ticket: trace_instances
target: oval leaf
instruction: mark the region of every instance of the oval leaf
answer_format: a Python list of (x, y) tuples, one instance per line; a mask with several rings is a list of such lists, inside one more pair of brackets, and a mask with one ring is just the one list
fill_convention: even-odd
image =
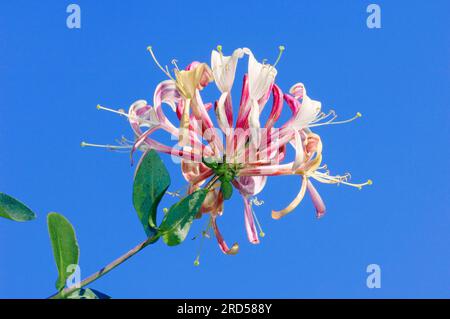
[(0, 193), (0, 216), (11, 220), (21, 222), (28, 221), (32, 220), (36, 218), (36, 214), (32, 211), (26, 206), (22, 203), (16, 199), (4, 193)]
[(58, 271), (58, 278), (56, 282), (56, 288), (59, 290), (64, 289), (67, 278), (72, 274), (68, 270), (68, 266), (73, 265), (77, 265), (79, 260), (79, 248), (74, 229), (68, 220), (63, 216), (57, 213), (48, 213), (47, 221), (49, 234), (51, 241), (54, 256)]
[(166, 191), (170, 185), (170, 176), (164, 164), (157, 153), (153, 149), (144, 154), (139, 163), (135, 175), (133, 189), (133, 204), (146, 233), (148, 237), (155, 235), (157, 227), (156, 225), (157, 207)]
[(182, 199), (171, 207), (162, 222), (159, 229), (160, 234), (163, 238), (164, 242), (170, 246), (174, 246), (180, 244), (186, 237), (195, 216), (199, 211), (202, 205), (208, 191), (204, 189), (200, 189)]

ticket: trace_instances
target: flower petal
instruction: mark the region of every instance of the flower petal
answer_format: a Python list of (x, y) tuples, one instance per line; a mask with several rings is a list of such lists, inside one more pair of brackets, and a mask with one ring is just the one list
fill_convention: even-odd
[(215, 82), (217, 86), (222, 93), (230, 91), (232, 87), (235, 77), (235, 75), (238, 59), (242, 57), (244, 53), (242, 49), (238, 48), (233, 52), (232, 56), (224, 56), (216, 50), (213, 50), (211, 56), (211, 66), (214, 77)]
[(249, 57), (248, 67), (249, 81), (249, 93), (251, 98), (257, 100), (261, 98), (269, 91), (270, 87), (273, 83), (277, 73), (277, 70), (273, 66), (266, 64), (262, 64), (257, 61), (254, 56), (250, 49), (244, 47), (244, 51)]
[(249, 99), (249, 86), (248, 75), (246, 74), (243, 79), (243, 83), (240, 103), (238, 115), (236, 123), (236, 128), (246, 128), (248, 124), (248, 117), (250, 110), (251, 105), (248, 103)]
[(304, 156), (303, 142), (300, 134), (298, 130), (294, 130), (294, 142), (291, 141), (291, 145), (292, 143), (296, 152), (295, 159), (295, 160), (292, 166), (292, 170), (295, 172), (303, 163), (305, 157)]
[(307, 188), (307, 181), (308, 179), (304, 176), (302, 176), (302, 182), (300, 190), (298, 194), (294, 200), (284, 209), (279, 211), (272, 211), (272, 218), (275, 219), (279, 219), (289, 213), (297, 207), (303, 199)]
[(281, 89), (275, 84), (274, 84), (272, 88), (273, 98), (273, 102), (271, 112), (267, 121), (264, 127), (268, 129), (272, 128), (280, 116), (282, 111), (283, 105), (283, 93)]
[(294, 126), (298, 129), (302, 129), (308, 126), (317, 116), (321, 109), (321, 102), (313, 100), (306, 94), (306, 89), (304, 89), (302, 102), (299, 110), (293, 123)]
[(266, 176), (239, 176), (232, 182), (235, 187), (245, 196), (252, 196), (256, 195), (262, 191), (266, 184), (267, 178)]
[(238, 253), (239, 249), (239, 245), (235, 242), (231, 248), (230, 249), (224, 240), (221, 234), (216, 221), (217, 216), (212, 215), (211, 218), (212, 226), (217, 240), (220, 248), (222, 252), (228, 255), (234, 255)]
[(316, 210), (316, 214), (317, 218), (319, 218), (323, 217), (326, 211), (326, 208), (324, 203), (320, 195), (316, 189), (313, 185), (311, 181), (308, 180), (307, 188), (312, 200), (314, 206)]
[(230, 133), (230, 126), (226, 113), (225, 106), (225, 102), (227, 98), (228, 94), (228, 92), (224, 92), (216, 103), (215, 108), (218, 124), (222, 131), (227, 135)]

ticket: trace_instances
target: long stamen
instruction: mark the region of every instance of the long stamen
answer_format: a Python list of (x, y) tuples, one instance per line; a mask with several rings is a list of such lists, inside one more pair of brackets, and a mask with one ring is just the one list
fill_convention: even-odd
[(174, 59), (170, 62), (175, 66), (175, 67), (177, 71), (181, 71), (180, 70), (177, 64), (178, 60)]
[(316, 123), (330, 117), (331, 115), (331, 119), (328, 119), (327, 122), (332, 122), (337, 116), (334, 110), (330, 110), (328, 113), (320, 112), (318, 115), (311, 123), (312, 124)]
[(369, 179), (364, 183), (352, 183), (348, 182), (349, 178), (351, 177), (350, 173), (347, 173), (342, 176), (330, 176), (327, 171), (327, 173), (324, 173), (316, 171), (310, 176), (321, 182), (335, 184), (342, 184), (360, 189), (365, 186), (372, 185), (373, 181)]
[(118, 150), (131, 149), (132, 147), (131, 145), (121, 146), (111, 145), (105, 144), (107, 145), (97, 144), (87, 143), (83, 141), (80, 143), (81, 147), (89, 147), (104, 148), (112, 150)]
[(125, 137), (123, 136), (119, 139), (115, 139), (115, 140), (119, 145), (124, 146), (132, 146), (134, 143), (134, 141), (129, 140)]
[(279, 46), (279, 54), (274, 64), (273, 63), (273, 67), (275, 67), (277, 65), (281, 58), (283, 51), (284, 53), (285, 47), (283, 46)]
[(143, 123), (151, 126), (158, 125), (159, 123), (151, 121), (146, 120), (138, 117), (132, 116), (131, 116), (124, 111), (123, 109), (115, 110), (110, 108), (104, 107), (100, 105), (97, 105), (97, 109), (99, 110), (103, 110), (117, 114), (121, 115), (133, 120), (137, 121), (142, 124)]
[(97, 108), (99, 110), (103, 110), (107, 111), (121, 115), (128, 117), (128, 114), (122, 109), (116, 110), (104, 107), (100, 105), (97, 105), (96, 109)]
[(357, 112), (355, 116), (349, 119), (341, 121), (338, 121), (334, 122), (334, 118), (335, 119), (338, 117), (335, 115), (334, 114), (333, 118), (325, 122), (321, 123), (315, 123), (308, 126), (311, 127), (315, 127), (327, 125), (343, 124), (351, 122), (363, 116), (362, 115), (360, 112)]
[(156, 57), (153, 51), (151, 46), (148, 46), (147, 49), (150, 53), (153, 59), (156, 64), (162, 71), (164, 73), (171, 79), (175, 81), (174, 79), (171, 75), (166, 66), (166, 68), (163, 68), (156, 58)]
[(194, 264), (195, 266), (199, 266), (200, 264), (200, 257), (203, 246), (205, 236), (206, 238), (210, 238), (210, 236), (209, 232), (212, 225), (211, 222), (211, 217), (212, 219), (211, 215), (210, 218), (209, 217), (208, 222), (205, 230), (201, 232), (201, 236), (200, 243), (196, 259), (194, 260)]
[(265, 232), (263, 230), (259, 221), (253, 208), (253, 203), (254, 203), (258, 206), (263, 204), (265, 202), (261, 201), (258, 201), (256, 197), (250, 201), (251, 211), (253, 215), (256, 222), (257, 226), (259, 230), (259, 233), (260, 237), (264, 237), (265, 236)]

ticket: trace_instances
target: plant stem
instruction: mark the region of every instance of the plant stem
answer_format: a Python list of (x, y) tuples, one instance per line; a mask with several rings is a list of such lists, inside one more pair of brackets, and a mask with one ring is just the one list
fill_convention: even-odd
[(136, 254), (152, 242), (156, 237), (149, 237), (144, 241), (136, 246), (132, 249), (109, 264), (93, 274), (88, 277), (81, 282), (79, 287), (70, 287), (66, 288), (59, 292), (52, 295), (47, 299), (59, 299), (65, 296), (69, 295), (75, 291), (93, 282), (104, 275)]
[[(148, 238), (144, 241), (139, 244), (126, 253), (110, 263), (98, 271), (94, 273), (82, 281), (81, 281), (79, 286), (69, 287), (62, 290), (48, 297), (48, 299), (59, 299), (69, 295), (79, 289), (93, 282), (99, 278), (106, 274), (136, 254), (160, 236), (161, 234), (156, 235)], [(210, 190), (211, 188), (219, 178), (219, 176), (214, 176), (207, 184), (204, 188)]]

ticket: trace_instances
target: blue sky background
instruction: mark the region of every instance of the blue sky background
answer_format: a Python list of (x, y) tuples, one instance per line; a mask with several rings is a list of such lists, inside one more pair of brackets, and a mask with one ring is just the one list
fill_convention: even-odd
[[(116, 298), (313, 297), (336, 298), (427, 297), (450, 297), (449, 140), (450, 5), (448, 1), (377, 1), (382, 10), (382, 29), (367, 29), (367, 1), (73, 1), (81, 6), (82, 30), (71, 30), (66, 27), (68, 1), (1, 1), (0, 9), (0, 190), (21, 199), (38, 213), (38, 220), (22, 224), (0, 219), (0, 298), (42, 298), (53, 293), (57, 273), (47, 232), (46, 213), (56, 210), (68, 217), (76, 229), (81, 249), (80, 263), (83, 277), (97, 270), (144, 239), (144, 233), (132, 207), (131, 190), (133, 172), (128, 155), (80, 147), (80, 140), (110, 144), (123, 135), (133, 137), (124, 118), (96, 110), (97, 103), (116, 108), (125, 107), (141, 97), (151, 102), (154, 88), (165, 76), (153, 64), (146, 48), (151, 43), (163, 63), (177, 57), (182, 67), (193, 60), (210, 61), (210, 50), (221, 44), (228, 55), (235, 47), (249, 46), (258, 58), (276, 59), (278, 44), (286, 45), (286, 51), (278, 67), (277, 83), (285, 90), (298, 81), (305, 83), (312, 98), (322, 101), (324, 110), (333, 108), (345, 119), (359, 110), (364, 118), (350, 125), (318, 128), (324, 142), (324, 160), (334, 173), (352, 172), (354, 181), (373, 179), (374, 185), (361, 191), (347, 187), (316, 184), (329, 209), (324, 219), (317, 220), (308, 196), (296, 211), (279, 221), (271, 220), (270, 210), (285, 207), (298, 192), (299, 177), (272, 177), (259, 197), (266, 202), (256, 211), (267, 235), (257, 247), (248, 243), (244, 228), (242, 203), (238, 196), (226, 204), (225, 212), (219, 223), (228, 243), (239, 242), (242, 251), (236, 256), (224, 256), (213, 239), (205, 243), (200, 268), (193, 265), (199, 242), (188, 240), (179, 247), (167, 247), (161, 242), (148, 248), (91, 286)], [(367, 289), (366, 284), (366, 266), (373, 263), (379, 264), (382, 271), (382, 289)], [(184, 184), (177, 166), (165, 155), (175, 190)], [(198, 234), (205, 223), (205, 219), (195, 224), (190, 235)], [(244, 61), (234, 87), (239, 94)], [(168, 197), (161, 207), (171, 205)]]

